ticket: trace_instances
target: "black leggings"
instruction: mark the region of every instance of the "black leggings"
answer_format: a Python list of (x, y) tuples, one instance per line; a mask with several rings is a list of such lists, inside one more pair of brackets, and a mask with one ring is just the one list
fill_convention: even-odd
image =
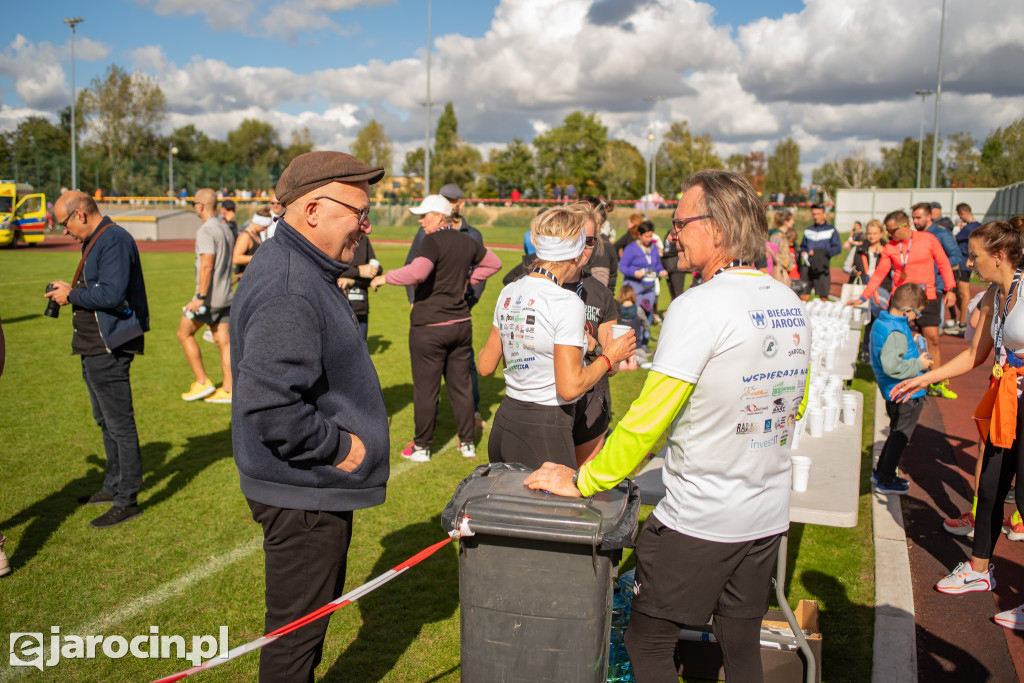
[[(678, 683), (679, 679), (674, 658), (674, 654), (680, 630), (684, 624), (649, 616), (634, 610), (630, 616), (630, 622), (624, 638), (637, 683)], [(763, 675), (759, 643), (761, 618), (737, 618), (725, 617), (715, 614), (712, 623), (714, 633), (722, 650), (726, 681), (763, 681)]]
[[(1009, 448), (996, 447), (987, 442), (984, 451), (982, 468), (978, 483), (978, 500), (976, 516), (975, 532), (972, 555), (980, 559), (990, 559), (996, 541), (1000, 536), (1002, 521), (1003, 503), (1015, 475), (1020, 482), (1024, 480), (1024, 447), (1019, 438), (1016, 438)], [(1017, 411), (1016, 434), (1020, 435), (1024, 426), (1024, 400), (1018, 398)], [(1017, 508), (1024, 516), (1024, 495), (1017, 496)]]

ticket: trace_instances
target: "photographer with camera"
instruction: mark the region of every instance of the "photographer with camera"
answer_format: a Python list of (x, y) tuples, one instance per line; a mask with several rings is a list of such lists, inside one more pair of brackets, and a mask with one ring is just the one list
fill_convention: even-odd
[(113, 503), (108, 511), (90, 523), (95, 528), (108, 528), (141, 515), (136, 499), (142, 480), (141, 454), (134, 416), (130, 378), (130, 365), (135, 356), (143, 353), (144, 333), (149, 330), (149, 312), (139, 254), (133, 236), (101, 214), (95, 201), (82, 191), (68, 191), (59, 198), (54, 207), (55, 219), (68, 235), (82, 243), (82, 257), (71, 284), (60, 280), (50, 283), (45, 294), (49, 301), (45, 314), (55, 318), (60, 311), (51, 307), (71, 304), (73, 325), (72, 354), (81, 356), (82, 372), (92, 404), (94, 418), (102, 430), (106, 461), (104, 482), (100, 491), (78, 499), (78, 503), (99, 504)]

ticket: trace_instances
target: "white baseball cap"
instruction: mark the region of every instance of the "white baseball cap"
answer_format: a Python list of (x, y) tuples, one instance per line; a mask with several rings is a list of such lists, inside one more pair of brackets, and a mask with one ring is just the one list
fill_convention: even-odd
[(449, 201), (439, 194), (434, 194), (425, 197), (419, 206), (410, 208), (410, 212), (417, 215), (421, 215), (432, 212), (437, 212), (449, 217), (453, 211), (453, 207)]

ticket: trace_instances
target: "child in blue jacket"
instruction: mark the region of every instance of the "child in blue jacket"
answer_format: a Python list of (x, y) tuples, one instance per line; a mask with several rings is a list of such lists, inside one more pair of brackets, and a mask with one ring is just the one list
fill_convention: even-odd
[(932, 366), (932, 359), (927, 355), (921, 356), (910, 328), (910, 322), (919, 317), (927, 302), (925, 291), (919, 284), (905, 283), (895, 290), (890, 299), (888, 311), (883, 311), (872, 325), (869, 347), (871, 365), (881, 394), (886, 398), (886, 412), (890, 419), (889, 434), (873, 472), (872, 481), (878, 493), (903, 495), (909, 491), (909, 482), (895, 473), (903, 452), (917, 424), (923, 405), (925, 390), (920, 390), (904, 402), (896, 402), (889, 399), (890, 390), (902, 380), (918, 375)]

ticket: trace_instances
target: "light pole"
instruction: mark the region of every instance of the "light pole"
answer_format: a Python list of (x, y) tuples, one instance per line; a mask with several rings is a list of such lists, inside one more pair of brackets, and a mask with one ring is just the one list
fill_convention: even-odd
[(64, 18), (64, 23), (68, 24), (71, 30), (71, 89), (72, 93), (71, 104), (71, 189), (78, 189), (77, 176), (76, 153), (76, 99), (74, 69), (75, 62), (74, 53), (74, 38), (76, 25), (83, 21), (82, 17)]
[(937, 163), (939, 128), (939, 115), (941, 94), (942, 72), (942, 59), (944, 32), (945, 14), (946, 0), (943, 0), (940, 27), (940, 33), (937, 81), (934, 120), (934, 124), (931, 175), (931, 188), (937, 187)]
[(928, 89), (926, 90), (915, 90), (915, 95), (921, 96), (922, 102), (922, 111), (919, 138), (916, 187), (920, 190), (921, 184), (922, 158), (923, 148), (923, 132), (925, 120), (925, 98), (933, 93), (933, 90)]
[(179, 151), (177, 147), (170, 143), (169, 146), (169, 154), (168, 158), (169, 164), (169, 174), (170, 206), (173, 207), (175, 202), (175, 196), (173, 176), (173, 158)]
[[(667, 99), (667, 96), (657, 95), (652, 96), (644, 96), (644, 102), (653, 102), (651, 113), (651, 129), (648, 136), (650, 154), (649, 167), (650, 170), (649, 175), (650, 179), (648, 191), (648, 198), (647, 205), (650, 205), (650, 198), (656, 191), (656, 170), (655, 151), (654, 144), (656, 127), (657, 109), (658, 103)], [(645, 219), (647, 216), (647, 210), (645, 207)]]
[(647, 218), (653, 196), (656, 192), (654, 169), (655, 171), (654, 148), (655, 135), (652, 127), (648, 135), (649, 173), (650, 180), (647, 200), (645, 204), (645, 218)]
[(430, 74), (431, 54), (431, 0), (428, 0), (428, 10), (427, 25), (428, 33), (426, 63), (427, 68), (426, 79), (426, 100), (425, 104), (426, 110), (425, 137), (424, 178), (424, 196), (430, 195), (430, 163), (431, 159), (430, 138), (431, 114)]

